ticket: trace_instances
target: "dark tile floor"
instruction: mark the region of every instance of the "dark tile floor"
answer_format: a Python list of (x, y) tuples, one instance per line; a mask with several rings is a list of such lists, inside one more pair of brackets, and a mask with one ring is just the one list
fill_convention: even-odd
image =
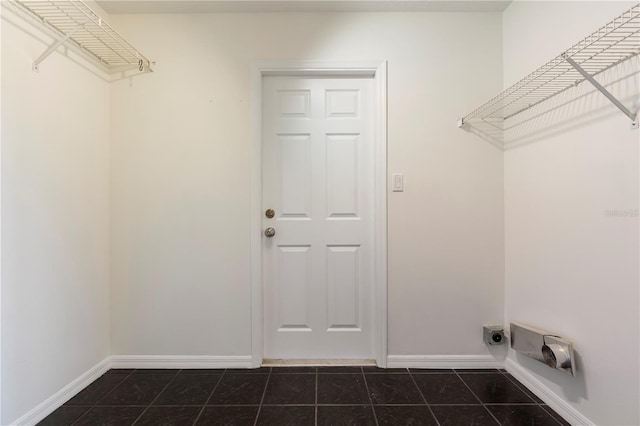
[(253, 370), (110, 370), (41, 422), (41, 425), (97, 426), (102, 425), (230, 425), (234, 426), (255, 425), (299, 426), (350, 425), (392, 426), (415, 425), (467, 426), (498, 425), (564, 425), (568, 424), (504, 370), (456, 370), (380, 369), (376, 367), (265, 367)]

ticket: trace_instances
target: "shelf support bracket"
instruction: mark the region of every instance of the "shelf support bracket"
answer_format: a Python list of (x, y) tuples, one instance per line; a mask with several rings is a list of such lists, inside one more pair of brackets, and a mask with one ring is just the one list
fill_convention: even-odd
[(638, 121), (637, 112), (635, 113), (631, 112), (630, 110), (603, 86), (597, 81), (569, 56), (563, 53), (562, 57), (574, 68), (587, 80), (599, 91), (606, 97), (619, 109), (627, 116), (631, 119), (632, 123), (631, 124), (632, 129), (638, 129)]
[(83, 28), (89, 21), (85, 21), (69, 32), (63, 37), (54, 43), (33, 62), (32, 67), (33, 72), (39, 72), (39, 64), (45, 59), (59, 47), (65, 43), (78, 31)]

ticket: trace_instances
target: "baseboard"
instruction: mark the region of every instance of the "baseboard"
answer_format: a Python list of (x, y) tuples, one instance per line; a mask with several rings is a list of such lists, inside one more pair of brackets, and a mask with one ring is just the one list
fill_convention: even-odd
[(110, 368), (110, 358), (108, 357), (77, 378), (40, 404), (18, 419), (11, 423), (11, 425), (35, 425), (61, 406), (102, 375)]
[(136, 368), (141, 369), (158, 368), (187, 369), (214, 368), (218, 369), (229, 368), (252, 368), (252, 356), (246, 356), (121, 356), (109, 356), (27, 413), (10, 424), (15, 426), (30, 425), (35, 425), (61, 406), (102, 375), (111, 368)]
[(376, 363), (374, 359), (263, 359), (262, 365), (266, 367), (272, 366), (277, 367), (319, 366), (376, 366)]
[(176, 356), (154, 355), (115, 355), (111, 357), (111, 368), (164, 369), (213, 369), (236, 368), (252, 368), (252, 356)]
[(387, 368), (412, 368), (435, 369), (471, 369), (494, 368), (503, 368), (504, 363), (496, 359), (489, 355), (389, 355), (387, 358)]
[(506, 370), (515, 378), (525, 386), (568, 422), (572, 425), (582, 425), (595, 426), (595, 424), (583, 415), (567, 402), (559, 396), (512, 359), (508, 359), (505, 364)]

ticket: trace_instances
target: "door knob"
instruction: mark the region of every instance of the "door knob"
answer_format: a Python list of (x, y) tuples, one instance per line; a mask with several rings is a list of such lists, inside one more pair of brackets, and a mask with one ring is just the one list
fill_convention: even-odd
[(274, 228), (270, 227), (269, 227), (264, 231), (264, 235), (269, 238), (273, 237), (274, 236), (276, 232)]

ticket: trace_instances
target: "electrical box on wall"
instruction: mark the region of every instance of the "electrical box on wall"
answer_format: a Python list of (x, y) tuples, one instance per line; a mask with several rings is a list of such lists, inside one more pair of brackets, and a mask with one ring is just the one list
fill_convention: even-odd
[(500, 345), (504, 344), (505, 340), (504, 330), (503, 326), (497, 325), (484, 325), (483, 328), (483, 335), (485, 343), (491, 345)]

